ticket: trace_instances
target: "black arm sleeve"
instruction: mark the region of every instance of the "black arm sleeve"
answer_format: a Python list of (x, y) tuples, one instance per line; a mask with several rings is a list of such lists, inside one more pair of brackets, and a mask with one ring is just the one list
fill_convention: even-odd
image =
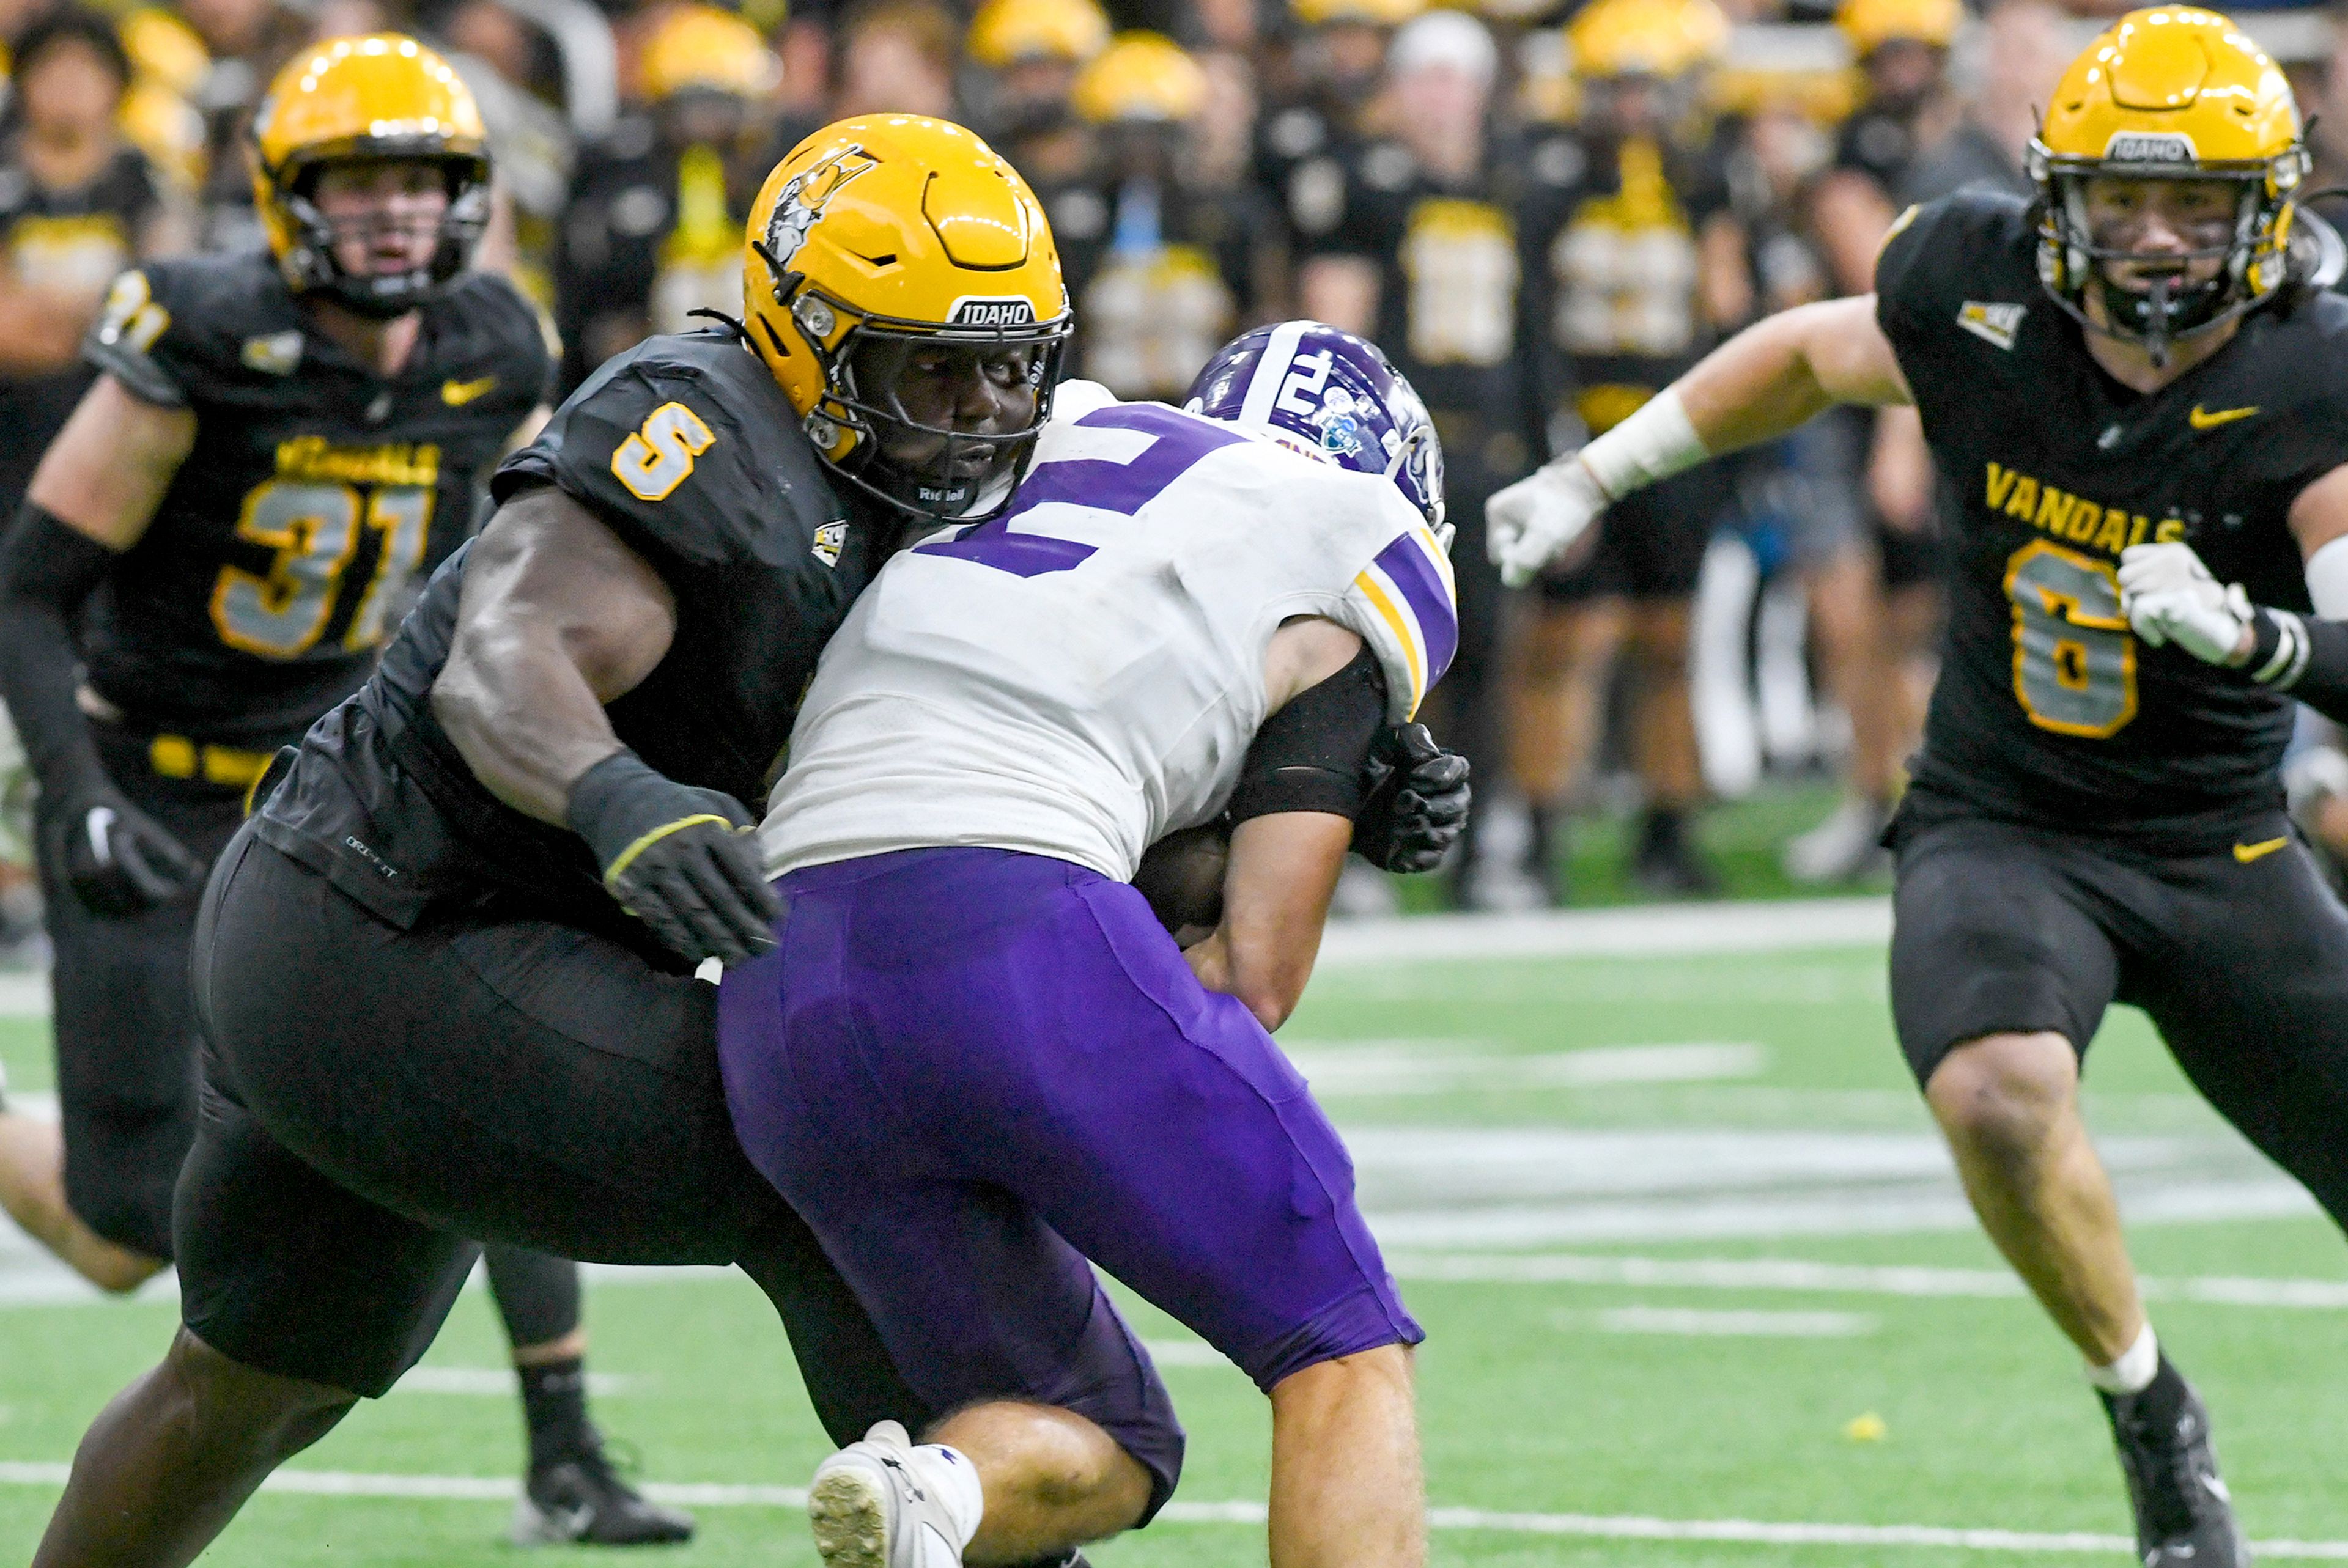
[(1354, 818), (1363, 804), (1365, 764), (1385, 723), (1385, 683), (1376, 655), (1365, 645), (1344, 669), (1291, 700), (1263, 723), (1251, 743), (1229, 811), (1231, 824), (1281, 812), (1311, 811)]
[(2253, 651), (2242, 668), (2259, 683), (2288, 693), (2335, 722), (2348, 723), (2348, 623), (2260, 607), (2255, 615)]
[(112, 569), (117, 555), (27, 499), (0, 541), (0, 688), (36, 777), (46, 790), (59, 793), (67, 781), (97, 775), (101, 768), (87, 723), (75, 700), (79, 657), (71, 629), (81, 605)]

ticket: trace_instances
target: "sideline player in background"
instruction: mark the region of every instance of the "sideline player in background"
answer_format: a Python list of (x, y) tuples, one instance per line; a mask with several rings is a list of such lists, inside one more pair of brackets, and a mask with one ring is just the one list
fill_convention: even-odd
[[(1457, 569), (1461, 643), (1439, 706), (1446, 733), (1485, 780), (1503, 777), (1499, 725), (1502, 600), (1481, 542), (1484, 498), (1525, 470), (1543, 446), (1542, 416), (1527, 395), (1519, 333), (1521, 273), (1516, 213), (1525, 173), (1513, 148), (1498, 143), (1492, 101), (1499, 54), (1486, 26), (1460, 11), (1439, 10), (1415, 18), (1396, 32), (1385, 61), (1392, 134), (1341, 149), (1342, 179), (1332, 191), (1300, 171), (1291, 189), (1291, 210), (1301, 230), (1300, 312), (1390, 347), (1397, 369), (1426, 401), (1442, 437), (1448, 515), (1462, 535)], [(1462, 899), (1474, 903), (1483, 824), (1480, 813), (1450, 874)], [(1388, 891), (1353, 876), (1340, 897), (1346, 913), (1371, 912), (1361, 894)]]
[[(88, 350), (100, 374), (46, 456), (0, 551), (0, 684), (41, 784), (36, 823), (50, 934), (61, 1126), (0, 1114), (0, 1204), (63, 1260), (104, 1289), (132, 1289), (174, 1259), (173, 1190), (198, 1125), (197, 1036), (187, 978), (196, 897), (272, 748), (293, 742), (366, 677), (418, 579), (471, 530), (481, 476), (542, 404), (549, 358), (535, 313), (500, 279), (465, 271), (487, 210), (489, 165), (471, 96), (439, 59), (407, 38), (386, 35), (323, 44), (290, 63), (256, 122), (255, 181), (271, 251), (153, 264), (120, 276)], [(530, 1477), (514, 1524), (516, 1538), (629, 1543), (686, 1538), (691, 1521), (643, 1501), (613, 1471), (586, 1412), (578, 1270), (569, 1262), (500, 1247), (489, 1260), (529, 1415)]]
[[(1457, 647), (1438, 441), (1418, 397), (1374, 345), (1316, 323), (1289, 322), (1238, 339), (1203, 368), (1188, 411), (1116, 400), (1096, 383), (1063, 386), (1025, 485), (1003, 516), (892, 559), (827, 651), (806, 698), (759, 843), (788, 906), (774, 954), (726, 973), (718, 1019), (727, 1096), (745, 1150), (823, 1241), (916, 1393), (950, 1415), (918, 1449), (891, 1422), (819, 1468), (808, 1495), (819, 1550), (830, 1568), (937, 1568), (1061, 1551), (1146, 1522), (1175, 1490), (1184, 1439), (1151, 1362), (1092, 1272), (1095, 1261), (1231, 1357), (1271, 1398), (1271, 1560), (1285, 1568), (1409, 1568), (1426, 1557), (1409, 1347), (1421, 1339), (1357, 1208), (1344, 1146), (1271, 1037), (1302, 994), (1364, 802), (1360, 781), (1389, 722), (1407, 723)], [(1229, 819), (1228, 861), (1185, 951), (1128, 881), (1161, 835)]]
[[(1600, 435), (1632, 413), (1717, 339), (1728, 298), (1746, 292), (1744, 238), (1719, 172), (1682, 146), (1687, 108), (1727, 29), (1707, 0), (1598, 0), (1577, 15), (1569, 35), (1583, 97), (1579, 125), (1535, 145), (1523, 213), (1527, 334), (1540, 408), (1550, 429)], [(1491, 908), (1562, 903), (1551, 831), (1562, 828), (1569, 790), (1582, 784), (1601, 738), (1612, 673), (1626, 649), (1636, 680), (1629, 714), (1632, 758), (1645, 793), (1629, 872), (1649, 894), (1686, 897), (1717, 893), (1720, 881), (1694, 845), (1692, 818), (1704, 796), (1688, 674), (1694, 594), (1715, 525), (1734, 495), (1723, 474), (1693, 471), (1611, 510), (1590, 553), (1539, 579), (1510, 708), (1513, 774), (1524, 794), (1523, 856), (1513, 866), (1485, 856), (1480, 903)], [(1500, 844), (1488, 818), (1478, 843)]]
[(2082, 1057), (2113, 999), (2142, 1007), (2196, 1088), (2254, 1143), (2348, 1222), (2348, 918), (2288, 829), (2278, 771), (2299, 698), (2333, 715), (2348, 709), (2348, 302), (2323, 289), (2340, 272), (2340, 240), (2294, 203), (2308, 166), (2298, 112), (2282, 73), (2222, 15), (2167, 6), (2126, 15), (2065, 74), (2031, 156), (2040, 200), (1962, 193), (1906, 215), (1882, 251), (1873, 297), (1802, 307), (1734, 338), (1620, 429), (1494, 499), (1494, 547), (1512, 577), (1569, 549), (1606, 501), (1721, 452), (1781, 434), (1831, 404), (1916, 405), (1940, 471), (1962, 494), (1945, 660), (1911, 788), (1891, 829), (1898, 862), (1890, 983), (1897, 1031), (1985, 1228), (2085, 1360), (2118, 1442), (2147, 1568), (2230, 1568), (2248, 1559), (2198, 1397), (2161, 1350), (2143, 1310), (2109, 1183), (2079, 1119)]

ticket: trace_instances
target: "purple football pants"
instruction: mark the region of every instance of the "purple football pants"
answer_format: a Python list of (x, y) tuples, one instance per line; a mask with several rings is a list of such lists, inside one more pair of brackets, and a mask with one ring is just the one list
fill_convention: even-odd
[(998, 850), (932, 848), (813, 867), (787, 876), (779, 951), (726, 975), (720, 997), (720, 1054), (736, 1130), (750, 1159), (804, 1217), (870, 1314), (906, 1382), (936, 1409), (1009, 1397), (1075, 1409), (1103, 1427), (1157, 1478), (1153, 1513), (1178, 1477), (1184, 1439), (1155, 1369), (1086, 1265), (1088, 1257), (1198, 1333), (1267, 1389), (1298, 1369), (1349, 1354), (1421, 1339), (1355, 1204), (1351, 1160), (1300, 1076), (1239, 1000), (1203, 989), (1138, 893), (1073, 863)]

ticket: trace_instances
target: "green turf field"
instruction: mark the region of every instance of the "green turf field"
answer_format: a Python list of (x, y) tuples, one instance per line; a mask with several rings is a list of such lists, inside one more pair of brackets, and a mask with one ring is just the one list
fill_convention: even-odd
[[(1420, 1362), (1437, 1562), (1498, 1565), (1946, 1565), (2123, 1562), (2127, 1512), (2098, 1413), (2069, 1356), (1968, 1225), (1889, 1038), (1879, 949), (1843, 947), (1795, 952), (1416, 962), (1386, 953), (1325, 967), (1286, 1038), (1354, 1141), (1367, 1204), (1430, 1337)], [(2348, 1249), (2292, 1189), (2214, 1122), (2132, 1013), (2115, 1018), (2092, 1062), (2092, 1112), (2115, 1168), (2165, 1340), (2210, 1399), (2230, 1481), (2268, 1561), (2347, 1557)], [(647, 1477), (700, 1498), (701, 1542), (661, 1559), (679, 1564), (809, 1564), (804, 1525), (786, 1499), (824, 1450), (762, 1297), (736, 1276), (599, 1276), (590, 1301), (603, 1424), (644, 1453)], [(502, 1352), (486, 1295), (464, 1299), (421, 1380), (366, 1409), (297, 1463), (293, 1490), (260, 1497), (204, 1562), (229, 1565), (510, 1563), (499, 1536), (520, 1450), (519, 1412), (489, 1376)], [(106, 1397), (160, 1348), (174, 1318), (169, 1303), (18, 1304), (0, 1309), (0, 1561), (26, 1557), (79, 1430)], [(1104, 1568), (1259, 1563), (1268, 1429), (1263, 1403), (1240, 1376), (1145, 1307), (1193, 1442), (1175, 1518), (1096, 1554)], [(46, 1081), (39, 1023), (0, 1025), (0, 1048), (20, 1089)], [(41, 1277), (20, 1241), (0, 1254), (0, 1286)]]

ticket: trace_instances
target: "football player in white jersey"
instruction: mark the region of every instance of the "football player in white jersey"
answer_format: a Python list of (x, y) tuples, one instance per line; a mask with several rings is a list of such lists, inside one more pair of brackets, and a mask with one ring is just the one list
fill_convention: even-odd
[[(1436, 433), (1414, 391), (1369, 343), (1314, 323), (1287, 323), (1238, 339), (1203, 370), (1187, 409), (1118, 402), (1090, 383), (1063, 386), (1028, 477), (1002, 514), (922, 541), (886, 566), (827, 651), (805, 700), (760, 841), (788, 904), (775, 953), (727, 972), (721, 999), (721, 1055), (736, 1131), (753, 1162), (805, 1217), (867, 1308), (911, 1389), (949, 1417), (919, 1445), (889, 1422), (819, 1469), (809, 1498), (819, 1553), (833, 1568), (901, 1568), (1030, 1560), (1147, 1522), (1175, 1487), (1183, 1436), (1147, 1357), (1097, 1282), (1089, 1258), (1199, 1332), (1269, 1393), (1274, 1424), (1270, 1553), (1276, 1568), (1406, 1568), (1426, 1556), (1409, 1348), (1421, 1339), (1357, 1208), (1344, 1147), (1272, 1039), (1308, 979), (1331, 893), (1363, 812), (1363, 766), (1388, 723), (1407, 721), (1450, 660), (1457, 637)], [(1131, 883), (1148, 846), (1169, 833), (1220, 820), (1234, 824), (1211, 933), (1179, 949)]]

